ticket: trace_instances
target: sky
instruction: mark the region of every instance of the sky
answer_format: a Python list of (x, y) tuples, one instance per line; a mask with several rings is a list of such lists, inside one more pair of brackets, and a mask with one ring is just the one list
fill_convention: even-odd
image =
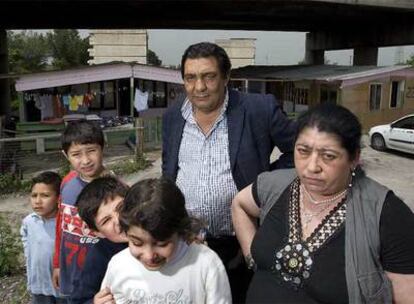
[[(305, 49), (305, 39), (306, 33), (300, 32), (275, 32), (253, 31), (234, 31), (212, 30), (148, 30), (148, 47), (157, 54), (164, 64), (175, 65), (179, 64), (182, 55), (186, 47), (194, 43), (202, 41), (207, 41), (214, 42), (215, 39), (226, 38), (256, 38), (256, 65), (275, 65), (296, 64), (304, 59)], [(414, 46), (405, 46), (397, 51), (396, 47), (379, 48), (378, 65), (393, 65), (398, 61), (396, 57), (402, 57), (404, 61), (414, 54)], [(325, 52), (325, 58), (331, 63), (336, 63), (342, 65), (350, 65), (352, 62), (353, 50), (341, 50), (339, 51), (331, 51)]]
[[(217, 39), (236, 38), (256, 38), (256, 59), (255, 63), (258, 65), (287, 65), (296, 64), (304, 59), (305, 49), (305, 37), (306, 33), (300, 32), (251, 31), (208, 30), (148, 30), (148, 47), (157, 54), (162, 61), (163, 65), (178, 65), (185, 49), (191, 44), (203, 41), (208, 41), (213, 42)], [(414, 52), (414, 46), (406, 46), (404, 47), (395, 47), (379, 48), (378, 61), (378, 66), (391, 65), (396, 64), (401, 58), (404, 63)], [(335, 63), (341, 65), (352, 65), (353, 50), (341, 50), (339, 51), (329, 51), (325, 52), (325, 58), (331, 63)], [(89, 36), (89, 30), (78, 30), (83, 38)], [(40, 30), (40, 32), (44, 32), (48, 30)]]

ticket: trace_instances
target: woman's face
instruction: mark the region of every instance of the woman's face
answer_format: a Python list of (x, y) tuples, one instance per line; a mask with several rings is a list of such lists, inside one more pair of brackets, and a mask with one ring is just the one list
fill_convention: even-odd
[(312, 195), (316, 198), (320, 198), (334, 194), (343, 190), (347, 187), (350, 181), (350, 175), (351, 171), (357, 164), (359, 160), (359, 152), (355, 160), (351, 161), (347, 151), (341, 144), (336, 135), (329, 133), (321, 132), (316, 128), (305, 128), (300, 134), (295, 144), (294, 157), (296, 170), (301, 182)]

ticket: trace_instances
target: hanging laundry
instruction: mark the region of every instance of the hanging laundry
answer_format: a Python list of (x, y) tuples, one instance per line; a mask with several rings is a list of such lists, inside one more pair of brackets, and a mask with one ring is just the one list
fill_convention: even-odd
[(78, 100), (77, 100), (76, 96), (69, 96), (69, 110), (72, 111), (77, 111), (79, 106), (78, 104)]
[(54, 117), (53, 108), (52, 96), (50, 95), (39, 95), (41, 96), (37, 96), (36, 102), (35, 104), (37, 108), (41, 111), (41, 120), (44, 120), (48, 118), (52, 118)]
[(90, 107), (94, 98), (94, 95), (92, 93), (88, 93), (84, 95), (83, 103), (85, 105), (83, 106)]
[(59, 95), (54, 95), (53, 98), (53, 103), (54, 117), (61, 118), (64, 114), (64, 109), (62, 105), (61, 100)]
[(63, 105), (68, 108), (69, 107), (69, 103), (70, 97), (69, 95), (63, 95), (62, 97)]
[(74, 98), (76, 99), (78, 106), (83, 106), (83, 102), (84, 96), (82, 95), (76, 95)]
[(135, 90), (134, 106), (135, 108), (138, 112), (143, 111), (148, 109), (148, 92), (143, 92), (138, 89)]

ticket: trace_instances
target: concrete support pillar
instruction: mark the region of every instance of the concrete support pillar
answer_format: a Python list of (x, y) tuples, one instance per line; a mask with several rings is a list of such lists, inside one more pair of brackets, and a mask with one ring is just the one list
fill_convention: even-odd
[(376, 66), (378, 61), (378, 48), (376, 47), (356, 47), (358, 48), (354, 48), (353, 65), (358, 66), (367, 65), (371, 65)]
[(324, 63), (324, 50), (315, 50), (314, 47), (315, 44), (314, 39), (314, 34), (313, 36), (311, 32), (306, 34), (305, 53), (305, 64), (316, 65), (323, 65)]
[[(6, 115), (10, 113), (10, 94), (9, 79), (5, 78), (0, 80), (0, 115)], [(8, 69), (8, 54), (7, 33), (5, 29), (0, 29), (0, 74), (8, 74), (9, 70)]]

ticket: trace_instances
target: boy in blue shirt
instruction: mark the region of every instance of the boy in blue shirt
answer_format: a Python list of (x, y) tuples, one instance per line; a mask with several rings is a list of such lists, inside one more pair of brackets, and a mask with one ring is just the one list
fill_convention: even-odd
[(31, 206), (34, 212), (24, 218), (22, 224), (20, 231), (24, 248), (24, 252), (26, 260), (27, 276), (27, 287), (31, 294), (33, 304), (43, 304), (66, 303), (65, 299), (59, 298), (59, 292), (52, 286), (52, 261), (54, 248), (56, 215), (58, 208), (59, 191), (61, 180), (60, 176), (55, 172), (44, 172), (33, 178), (30, 199)]
[(86, 185), (94, 179), (109, 173), (105, 169), (103, 165), (103, 158), (104, 136), (102, 131), (99, 125), (91, 121), (78, 121), (68, 124), (61, 137), (63, 153), (68, 160), (73, 170), (63, 180), (61, 186), (61, 196), (59, 212), (56, 223), (56, 234), (55, 251), (53, 263), (54, 268), (53, 279), (54, 286), (60, 289), (61, 293), (69, 298), (69, 304), (73, 297), (77, 297), (77, 291), (75, 286), (79, 280), (89, 251), (99, 240), (93, 232), (81, 218), (80, 218), (75, 204), (79, 194)]

